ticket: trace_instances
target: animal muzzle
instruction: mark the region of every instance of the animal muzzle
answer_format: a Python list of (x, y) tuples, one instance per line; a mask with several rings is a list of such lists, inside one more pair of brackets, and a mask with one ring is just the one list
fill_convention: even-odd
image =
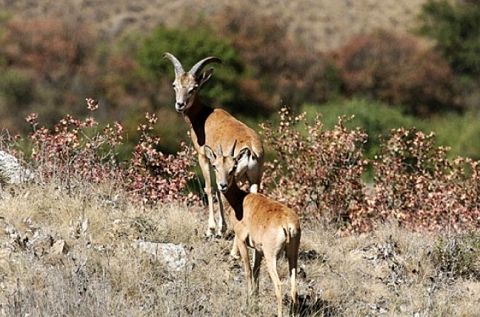
[(186, 106), (186, 102), (176, 102), (175, 107), (176, 111), (179, 112), (183, 112), (185, 110)]
[(219, 184), (218, 187), (219, 191), (223, 193), (226, 193), (228, 189), (228, 185), (226, 184)]

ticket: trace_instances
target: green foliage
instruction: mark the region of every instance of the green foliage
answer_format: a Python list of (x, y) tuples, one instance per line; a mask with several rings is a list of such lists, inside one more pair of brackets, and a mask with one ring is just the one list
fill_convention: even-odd
[(453, 114), (434, 118), (427, 122), (422, 123), (422, 127), (426, 130), (430, 130), (435, 131), (439, 143), (450, 147), (452, 156), (463, 156), (470, 157), (474, 159), (480, 159), (480, 137), (480, 123), (478, 115), (472, 111), (473, 112), (468, 112), (463, 115)]
[(221, 104), (224, 106), (235, 106), (243, 99), (239, 87), (239, 81), (241, 77), (245, 76), (246, 72), (245, 66), (241, 61), (239, 56), (233, 47), (227, 40), (216, 37), (210, 29), (200, 27), (193, 29), (170, 29), (163, 27), (159, 27), (149, 36), (143, 41), (138, 50), (138, 61), (144, 67), (148, 74), (157, 80), (163, 78), (169, 73), (168, 77), (172, 78), (174, 73), (171, 63), (163, 57), (165, 52), (170, 52), (176, 56), (182, 63), (186, 71), (202, 58), (213, 55), (221, 58), (223, 63), (219, 65), (210, 66), (215, 68), (215, 74), (213, 79), (209, 85), (208, 89), (203, 89), (202, 92), (207, 101)]
[(30, 102), (33, 98), (33, 82), (30, 76), (23, 72), (18, 71), (14, 69), (7, 69), (7, 70), (0, 72), (0, 96), (4, 98), (7, 103), (8, 104), (13, 106), (18, 105), (24, 105)]
[(420, 32), (436, 40), (438, 47), (453, 68), (457, 73), (466, 75), (471, 77), (480, 75), (480, 2), (476, 1), (463, 1), (454, 5), (449, 1), (443, 0), (439, 1), (435, 0), (430, 0), (422, 7)]

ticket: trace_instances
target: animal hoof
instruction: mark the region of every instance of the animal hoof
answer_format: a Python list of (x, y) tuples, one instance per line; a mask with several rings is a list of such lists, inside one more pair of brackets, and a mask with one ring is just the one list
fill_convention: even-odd
[(230, 253), (229, 256), (230, 260), (235, 261), (239, 260), (240, 258), (238, 254), (234, 254)]
[(215, 235), (215, 229), (213, 228), (209, 228), (205, 233), (205, 238), (208, 239), (212, 239)]

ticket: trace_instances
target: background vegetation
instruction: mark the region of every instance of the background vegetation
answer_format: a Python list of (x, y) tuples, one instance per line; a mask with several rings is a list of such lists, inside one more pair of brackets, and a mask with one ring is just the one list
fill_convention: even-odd
[[(200, 4), (196, 10), (172, 13), (171, 21), (162, 15), (157, 25), (139, 25), (137, 18), (122, 20), (121, 32), (114, 32), (101, 20), (92, 24), (69, 13), (39, 16), (26, 0), (15, 6), (5, 5), (8, 13), (1, 17), (0, 48), (0, 109), (3, 127), (14, 133), (27, 134), (28, 127), (22, 119), (31, 112), (38, 112), (43, 123), (50, 127), (65, 114), (84, 115), (83, 100), (85, 96), (95, 96), (103, 105), (95, 117), (103, 125), (112, 119), (122, 122), (128, 135), (123, 152), (126, 159), (140, 135), (136, 128), (145, 111), (157, 113), (161, 121), (154, 129), (161, 138), (160, 149), (172, 153), (179, 149), (180, 140), (186, 140), (186, 128), (181, 119), (172, 109), (173, 92), (170, 85), (173, 74), (171, 67), (162, 57), (163, 52), (172, 51), (189, 67), (197, 60), (208, 55), (220, 55), (224, 63), (215, 66), (215, 77), (201, 93), (207, 102), (227, 108), (246, 120), (255, 128), (284, 105), (296, 112), (322, 113), (327, 127), (340, 114), (356, 114), (362, 117), (351, 122), (360, 124), (368, 133), (369, 158), (378, 148), (379, 135), (386, 135), (391, 127), (414, 126), (427, 132), (433, 131), (438, 134), (439, 144), (452, 147), (451, 156), (462, 155), (479, 158), (478, 139), (479, 92), (478, 73), (479, 66), (478, 25), (479, 4), (474, 1), (459, 2), (429, 1), (420, 6), (409, 3), (416, 11), (396, 14), (409, 20), (409, 27), (396, 34), (386, 22), (364, 32), (351, 32), (349, 37), (339, 32), (335, 47), (305, 40), (304, 34), (298, 38), (300, 24), (288, 24), (287, 13), (274, 13), (238, 3), (229, 6), (217, 5), (207, 15)], [(126, 8), (131, 12), (144, 12), (140, 3), (138, 8)], [(312, 39), (319, 35), (306, 28)], [(379, 5), (386, 15), (393, 13)], [(83, 14), (88, 17), (91, 12), (87, 7)], [(99, 5), (96, 10), (106, 9)]]

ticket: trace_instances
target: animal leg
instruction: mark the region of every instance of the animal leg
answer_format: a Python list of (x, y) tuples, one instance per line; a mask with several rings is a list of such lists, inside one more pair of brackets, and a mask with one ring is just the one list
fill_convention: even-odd
[(203, 155), (199, 155), (199, 164), (203, 175), (205, 180), (205, 187), (204, 189), (207, 196), (209, 212), (208, 224), (208, 228), (206, 232), (206, 237), (211, 237), (215, 232), (216, 224), (214, 216), (214, 212), (213, 201), (211, 181), (210, 173), (210, 169), (208, 159)]
[(230, 252), (230, 257), (234, 259), (238, 259), (239, 258), (238, 251), (238, 243), (236, 235), (235, 236), (233, 240), (232, 248)]
[(254, 256), (253, 275), (254, 289), (254, 293), (257, 294), (259, 293), (259, 276), (261, 265), (261, 264), (263, 257), (263, 253), (256, 250), (255, 249)]
[(298, 256), (299, 240), (299, 236), (295, 237), (292, 237), (289, 244), (287, 244), (286, 249), (286, 255), (288, 259), (289, 268), (290, 282), (291, 309), (294, 313), (296, 310), (298, 305), (297, 298), (298, 300), (297, 287), (296, 279), (298, 264)]
[(243, 263), (244, 263), (245, 277), (247, 284), (247, 299), (252, 293), (253, 288), (252, 285), (252, 274), (248, 252), (246, 244), (244, 240), (237, 239), (237, 244)]
[(277, 305), (278, 317), (283, 316), (282, 313), (283, 308), (282, 305), (282, 295), (281, 282), (278, 276), (276, 265), (276, 254), (265, 254), (267, 269), (272, 280), (274, 286), (276, 298), (277, 300)]
[(217, 236), (222, 237), (226, 230), (225, 212), (225, 209), (222, 195), (220, 193), (218, 190), (216, 190), (219, 206), (217, 224), (217, 233), (216, 231)]

